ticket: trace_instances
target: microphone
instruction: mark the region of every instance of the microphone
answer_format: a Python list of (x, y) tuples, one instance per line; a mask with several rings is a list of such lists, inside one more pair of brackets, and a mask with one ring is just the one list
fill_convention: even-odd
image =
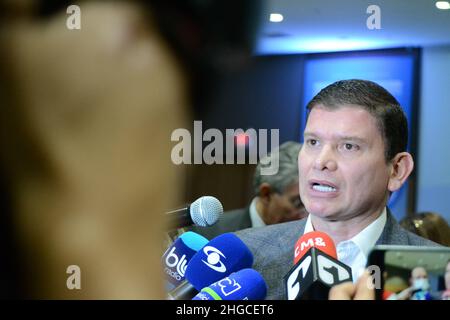
[(214, 283), (209, 286), (202, 289), (192, 300), (264, 300), (267, 292), (267, 286), (262, 276), (254, 269), (246, 268), (232, 274), (228, 277)]
[(305, 253), (307, 253), (310, 248), (315, 247), (319, 249), (323, 252), (336, 259), (337, 259), (337, 254), (334, 242), (328, 235), (322, 232), (315, 231), (307, 233), (307, 237), (303, 236), (299, 238), (295, 246), (294, 255), (294, 265), (302, 258)]
[(173, 244), (165, 252), (162, 257), (164, 271), (166, 275), (167, 285), (167, 291), (170, 291), (177, 287), (185, 278), (185, 273), (187, 265), (195, 253), (196, 253), (208, 243), (208, 240), (204, 237), (192, 231), (188, 231), (179, 236)]
[(168, 298), (174, 300), (185, 300), (192, 299), (200, 290), (221, 279), (228, 276), (232, 273), (245, 268), (250, 268), (253, 263), (253, 255), (244, 243), (235, 235), (231, 233), (225, 233), (216, 237), (209, 242), (193, 256), (187, 266), (185, 274), (186, 279), (176, 288), (169, 293)]
[(221, 203), (217, 198), (210, 196), (203, 196), (194, 201), (194, 202), (186, 207), (166, 212), (163, 214), (168, 218), (170, 226), (177, 228), (188, 226), (193, 224), (197, 226), (206, 227), (214, 225), (219, 219), (223, 211), (223, 207)]
[(286, 294), (288, 300), (327, 300), (329, 291), (332, 286), (347, 281), (352, 281), (352, 275), (351, 268), (337, 260), (337, 256), (334, 243), (330, 237), (322, 232), (315, 231), (307, 233), (300, 237), (296, 244), (295, 249), (294, 258), (295, 264), (284, 278)]

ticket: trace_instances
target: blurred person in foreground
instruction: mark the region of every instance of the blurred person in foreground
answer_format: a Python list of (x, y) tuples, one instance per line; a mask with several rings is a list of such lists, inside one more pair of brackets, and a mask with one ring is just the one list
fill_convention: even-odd
[(436, 213), (432, 212), (421, 212), (416, 214), (406, 217), (400, 221), (400, 225), (407, 230), (416, 234), (422, 237), (430, 240), (445, 246), (450, 247), (450, 227), (445, 219), (440, 215)]
[[(301, 144), (293, 141), (289, 141), (284, 143), (260, 160), (254, 172), (253, 181), (254, 192), (255, 196), (248, 207), (227, 212), (224, 212), (217, 224), (207, 228), (197, 227), (193, 227), (192, 231), (199, 233), (210, 239), (222, 233), (235, 231), (248, 228), (253, 228), (290, 221), (297, 220), (304, 218), (307, 214), (301, 201), (298, 188), (298, 168), (297, 164), (299, 152), (301, 148)], [(264, 163), (273, 163), (274, 161), (280, 165), (277, 174), (267, 175), (263, 175), (261, 169)]]
[[(13, 1), (1, 0), (0, 67), (1, 130), (0, 143), (2, 186), (2, 228), (10, 233), (3, 236), (0, 264), (2, 268), (2, 296), (12, 298), (79, 299), (160, 299), (164, 297), (162, 270), (159, 263), (162, 252), (163, 232), (167, 227), (161, 213), (180, 201), (179, 170), (172, 164), (170, 134), (174, 129), (186, 126), (190, 113), (189, 103), (194, 65), (183, 60), (180, 48), (198, 35), (195, 23), (187, 22), (194, 29), (183, 37), (178, 32), (185, 30), (183, 10), (191, 1), (151, 1), (152, 5), (128, 1), (81, 1), (81, 30), (69, 30), (66, 26), (68, 1)], [(81, 279), (81, 290), (68, 290), (68, 266), (79, 266)], [(190, 53), (204, 56), (214, 53), (212, 43), (203, 44), (200, 37)], [(214, 16), (205, 9), (204, 16)]]

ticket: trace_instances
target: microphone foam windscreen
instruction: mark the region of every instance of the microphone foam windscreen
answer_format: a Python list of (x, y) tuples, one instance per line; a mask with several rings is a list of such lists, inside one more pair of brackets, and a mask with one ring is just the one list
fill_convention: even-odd
[(204, 237), (194, 232), (188, 231), (190, 232), (183, 233), (167, 250), (162, 257), (164, 270), (166, 278), (169, 283), (167, 287), (170, 291), (172, 289), (185, 279), (185, 274), (187, 265), (191, 259), (202, 247), (208, 243), (208, 240)]
[(203, 196), (192, 203), (190, 207), (190, 211), (191, 217), (195, 225), (205, 227), (214, 225), (218, 221), (220, 217), (223, 212), (223, 207), (221, 203), (217, 198), (210, 196)]
[(226, 277), (232, 273), (245, 268), (250, 268), (253, 263), (253, 255), (244, 243), (235, 235), (231, 233), (225, 233), (214, 238), (193, 256), (186, 269), (186, 278), (198, 291), (217, 281)]
[(256, 270), (247, 268), (231, 274), (231, 275), (203, 289), (193, 300), (261, 300), (265, 299), (267, 292), (267, 287), (263, 278)]
[(190, 231), (186, 231), (188, 232), (183, 233), (180, 237), (183, 241), (185, 245), (193, 250), (198, 251), (202, 248), (207, 244), (209, 240), (201, 235), (197, 233)]
[(299, 238), (295, 246), (294, 259), (294, 264), (296, 264), (308, 250), (314, 247), (334, 258), (337, 259), (336, 247), (333, 240), (326, 233), (317, 231), (315, 231), (306, 233)]

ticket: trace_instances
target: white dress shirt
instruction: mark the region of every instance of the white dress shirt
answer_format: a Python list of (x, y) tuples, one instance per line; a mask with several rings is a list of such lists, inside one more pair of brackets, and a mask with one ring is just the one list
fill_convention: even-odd
[(252, 201), (249, 208), (252, 227), (263, 227), (267, 225), (265, 223), (262, 219), (256, 208), (257, 197), (255, 197)]
[[(343, 241), (337, 244), (336, 248), (338, 260), (351, 267), (352, 271), (353, 282), (356, 282), (359, 277), (363, 272), (367, 263), (368, 254), (375, 245), (385, 226), (387, 218), (387, 211), (385, 206), (381, 215), (374, 221), (351, 239)], [(310, 214), (308, 216), (305, 227), (304, 233), (306, 233), (314, 231)]]

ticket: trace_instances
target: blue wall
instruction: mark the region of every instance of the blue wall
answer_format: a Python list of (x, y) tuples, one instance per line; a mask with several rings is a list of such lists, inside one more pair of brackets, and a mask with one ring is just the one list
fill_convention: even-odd
[(439, 47), (435, 48), (424, 48), (422, 52), (422, 70), (419, 127), (419, 143), (417, 205), (417, 211), (434, 211), (444, 216), (450, 223), (450, 47)]

